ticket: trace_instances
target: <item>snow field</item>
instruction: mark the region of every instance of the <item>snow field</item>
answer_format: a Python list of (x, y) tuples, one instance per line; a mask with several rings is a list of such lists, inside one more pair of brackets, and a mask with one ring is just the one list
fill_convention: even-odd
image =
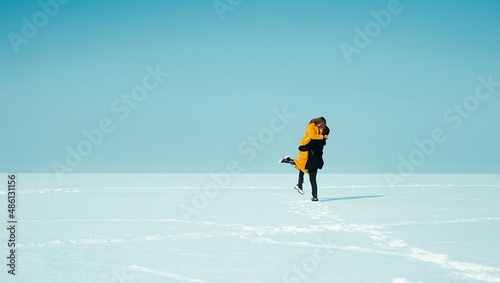
[[(497, 175), (420, 175), (397, 187), (389, 187), (383, 181), (383, 177), (374, 175), (321, 175), (318, 180), (320, 203), (310, 202), (310, 188), (306, 182), (304, 197), (292, 189), (296, 175), (246, 175), (234, 177), (228, 187), (217, 188), (218, 194), (186, 219), (181, 211), (182, 205), (192, 206), (194, 197), (202, 192), (208, 178), (204, 175), (133, 176), (113, 175), (76, 175), (61, 183), (51, 181), (51, 176), (19, 175), (18, 204), (18, 271), (16, 276), (8, 275), (5, 268), (0, 277), (4, 282), (291, 282), (500, 282), (500, 256), (497, 248), (500, 216), (500, 183)], [(8, 233), (0, 233), (2, 246)], [(2, 187), (0, 198), (6, 196)]]

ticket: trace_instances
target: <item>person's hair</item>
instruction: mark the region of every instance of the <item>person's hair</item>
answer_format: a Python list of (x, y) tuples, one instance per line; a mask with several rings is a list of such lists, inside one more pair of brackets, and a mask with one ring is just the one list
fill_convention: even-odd
[(310, 123), (314, 123), (316, 125), (320, 128), (324, 130), (326, 126), (326, 119), (323, 117), (317, 117), (319, 118), (315, 118), (310, 121)]
[(329, 135), (330, 131), (330, 130), (326, 125), (324, 130), (323, 131), (324, 136), (325, 135)]

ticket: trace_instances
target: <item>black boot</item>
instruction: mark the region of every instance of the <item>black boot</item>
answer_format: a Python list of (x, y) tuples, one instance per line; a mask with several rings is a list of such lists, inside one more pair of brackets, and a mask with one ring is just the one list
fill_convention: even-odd
[(298, 185), (295, 185), (294, 187), (302, 196), (304, 194), (303, 191), (302, 187)]

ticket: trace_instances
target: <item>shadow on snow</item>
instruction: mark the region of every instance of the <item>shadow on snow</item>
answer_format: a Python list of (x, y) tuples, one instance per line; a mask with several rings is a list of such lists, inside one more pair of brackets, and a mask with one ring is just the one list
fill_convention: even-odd
[(319, 200), (322, 202), (331, 201), (348, 200), (360, 199), (373, 198), (379, 198), (387, 196), (385, 195), (367, 195), (365, 196), (353, 196), (334, 198), (323, 198)]

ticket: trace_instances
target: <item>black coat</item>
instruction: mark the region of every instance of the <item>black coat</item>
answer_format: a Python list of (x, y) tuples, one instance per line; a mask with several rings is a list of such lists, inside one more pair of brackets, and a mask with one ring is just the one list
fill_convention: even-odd
[(322, 157), (323, 155), (323, 148), (326, 144), (326, 140), (311, 140), (309, 143), (303, 146), (299, 146), (299, 150), (302, 151), (308, 151), (308, 157), (305, 168), (309, 170), (313, 170), (322, 169), (323, 165), (324, 165), (324, 161)]
[[(313, 170), (322, 169), (324, 162), (323, 157), (322, 159), (323, 153), (323, 148), (326, 144), (326, 140), (311, 140), (309, 143), (303, 146), (299, 146), (299, 151), (308, 151), (308, 159), (305, 168), (309, 170)], [(329, 127), (325, 127), (324, 135), (329, 135), (330, 131)]]

